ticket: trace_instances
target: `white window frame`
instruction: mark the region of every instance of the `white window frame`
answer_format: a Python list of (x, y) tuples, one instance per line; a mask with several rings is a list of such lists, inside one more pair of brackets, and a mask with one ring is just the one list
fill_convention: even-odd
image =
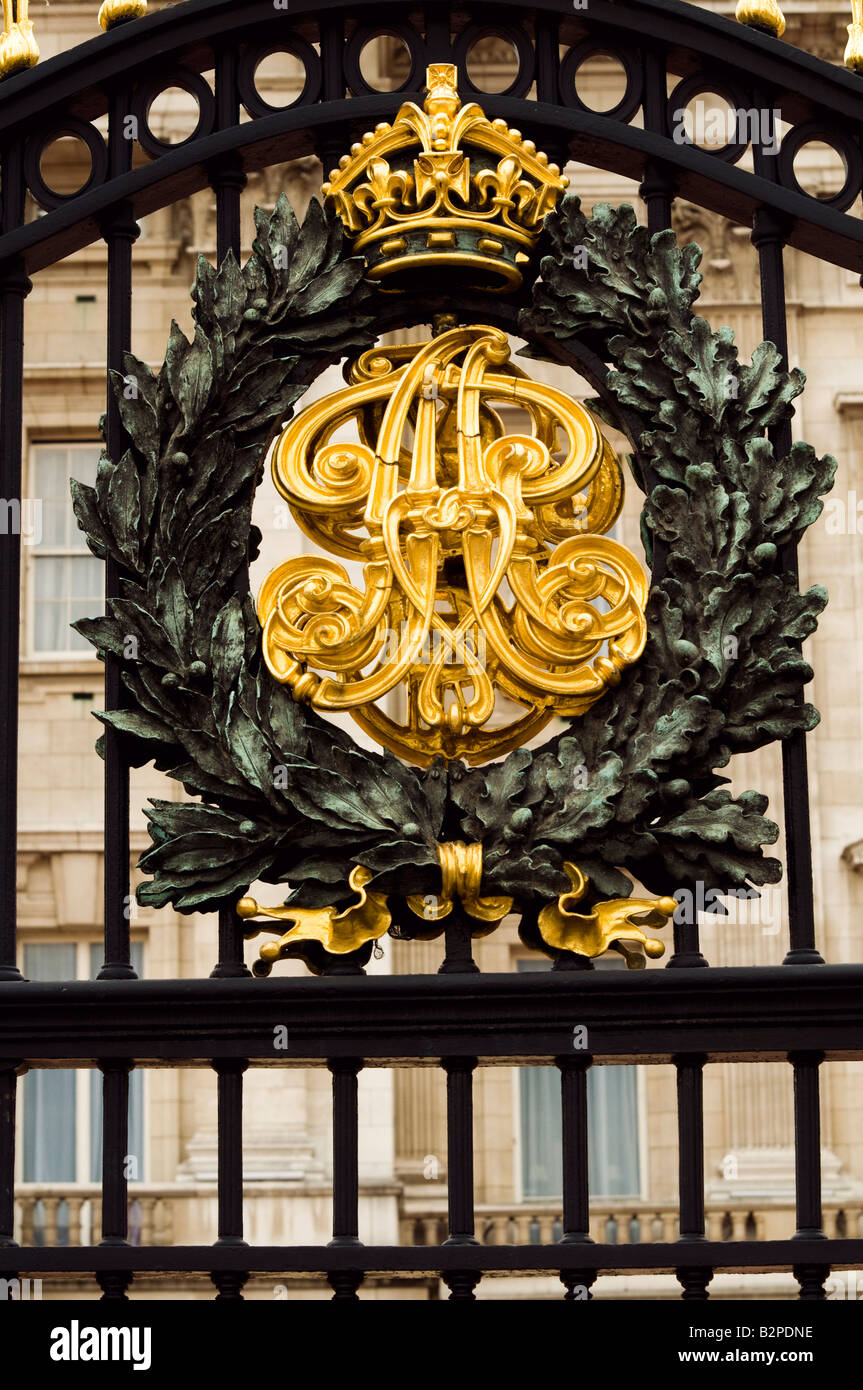
[[(81, 549), (61, 548), (43, 550), (29, 545), (23, 547), (24, 615), (23, 633), (24, 643), (22, 658), (26, 663), (43, 662), (56, 666), (84, 661), (97, 665), (98, 659), (93, 650), (37, 649), (35, 643), (35, 616), (36, 602), (35, 585), (37, 560), (40, 555), (60, 558), (82, 554), (91, 556), (96, 564), (100, 563), (88, 548), (83, 533), (79, 533)], [(36, 455), (39, 448), (65, 449), (70, 452), (103, 448), (103, 441), (93, 438), (69, 438), (35, 437), (28, 442), (28, 461), (29, 495), (36, 496)], [(94, 598), (94, 617), (100, 609), (100, 602)], [(76, 472), (72, 466), (69, 476), (74, 477)], [(68, 504), (71, 510), (71, 495)]]

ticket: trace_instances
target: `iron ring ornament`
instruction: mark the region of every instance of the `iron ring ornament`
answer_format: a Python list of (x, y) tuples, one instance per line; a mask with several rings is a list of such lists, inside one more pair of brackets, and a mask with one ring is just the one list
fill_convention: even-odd
[[(596, 207), (589, 219), (530, 141), (458, 100), (453, 69), (429, 69), (429, 97), (355, 145), (299, 227), (284, 196), (269, 217), (258, 210), (254, 253), (241, 269), (230, 254), (217, 270), (201, 258), (194, 290), (196, 333), (190, 342), (176, 326), (159, 375), (130, 355), (116, 388), (130, 449), (119, 459), (102, 458), (94, 488), (72, 484), (77, 517), (95, 554), (112, 557), (126, 577), (106, 616), (76, 623), (102, 656), (120, 659), (131, 707), (99, 716), (124, 736), (133, 762), (153, 761), (195, 799), (150, 802), (141, 903), (191, 912), (233, 903), (247, 935), (270, 932), (256, 971), (297, 955), (314, 971), (362, 966), (380, 936), (433, 937), (457, 914), (476, 936), (517, 912), (524, 942), (557, 959), (619, 950), (635, 968), (664, 949), (652, 932), (669, 920), (677, 888), (756, 888), (779, 880), (780, 864), (762, 851), (778, 834), (757, 791), (732, 792), (720, 771), (732, 757), (815, 725), (818, 713), (799, 696), (812, 674), (800, 651), (827, 599), (820, 587), (801, 594), (777, 556), (817, 518), (836, 465), (799, 441), (780, 459), (767, 437), (804, 385), (768, 342), (741, 364), (730, 334), (696, 317), (699, 248), (638, 227), (631, 208)], [(526, 375), (499, 329), (454, 316), (466, 282), (499, 297), (514, 274), (533, 285), (517, 327), (531, 354), (574, 360), (578, 343), (600, 344), (609, 368), (599, 400), (582, 404)], [(275, 479), (300, 525), (328, 555), (287, 557), (253, 598), (244, 589), (254, 494), (270, 444)], [(413, 287), (420, 255), (450, 291), (436, 298), (432, 336), (423, 344), (376, 346), (380, 296)], [(632, 441), (631, 471), (646, 494), (641, 527), (648, 557), (663, 550), (648, 593), (637, 560), (606, 534), (619, 510), (623, 476), (601, 428), (622, 427)], [(310, 380), (335, 358), (348, 361), (345, 389), (290, 416)], [(384, 750), (364, 749), (316, 709), (350, 708)], [(291, 886), (284, 905), (261, 906), (247, 892), (254, 881)], [(523, 746), (554, 710), (566, 728), (538, 749)], [(379, 700), (399, 683), (408, 689), (404, 720), (382, 712)], [(473, 665), (458, 644), (471, 633), (486, 640), (487, 663)], [(521, 713), (497, 724), (485, 710), (500, 691)], [(421, 655), (430, 635), (440, 638), (436, 656)], [(531, 249), (542, 232), (539, 278)], [(407, 634), (384, 651), (382, 633)], [(361, 582), (340, 563), (360, 560)], [(526, 425), (509, 427), (514, 404)]]

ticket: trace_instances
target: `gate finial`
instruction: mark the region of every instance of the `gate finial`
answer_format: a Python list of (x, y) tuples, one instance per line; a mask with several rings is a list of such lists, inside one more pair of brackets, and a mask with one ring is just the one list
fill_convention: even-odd
[(769, 34), (774, 37), (781, 38), (785, 30), (785, 19), (777, 0), (738, 0), (735, 15), (737, 22)]
[(16, 19), (13, 7), (13, 0), (3, 0), (3, 32), (0, 36), (0, 79), (35, 65), (39, 58), (39, 49), (34, 36), (32, 23), (28, 16), (28, 0), (18, 0)]
[(147, 11), (147, 0), (105, 0), (99, 11), (98, 20), (100, 27), (106, 31), (121, 24), (144, 16)]
[(863, 74), (863, 0), (852, 0), (852, 22), (848, 27), (848, 39), (844, 55), (844, 64), (851, 70)]

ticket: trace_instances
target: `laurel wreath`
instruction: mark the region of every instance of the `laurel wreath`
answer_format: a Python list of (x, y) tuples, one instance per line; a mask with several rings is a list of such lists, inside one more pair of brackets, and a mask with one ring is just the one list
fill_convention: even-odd
[(778, 835), (757, 792), (732, 796), (717, 771), (733, 756), (817, 723), (817, 712), (799, 694), (812, 672), (798, 651), (827, 599), (818, 587), (803, 594), (777, 568), (777, 550), (817, 518), (836, 465), (801, 443), (777, 460), (764, 431), (786, 415), (804, 377), (782, 371), (775, 347), (762, 343), (749, 365), (739, 365), (729, 330), (716, 333), (691, 311), (698, 289), (698, 247), (678, 248), (671, 232), (649, 239), (629, 208), (598, 207), (588, 220), (570, 197), (545, 224), (551, 250), (519, 329), (538, 352), (549, 339), (593, 341), (614, 365), (606, 385), (635, 431), (632, 468), (648, 492), (643, 515), (645, 544), (667, 546), (668, 565), (650, 593), (647, 649), (614, 693), (537, 752), (519, 749), (500, 762), (474, 769), (441, 760), (423, 770), (363, 749), (274, 681), (261, 660), (259, 625), (242, 576), (258, 539), (250, 513), (267, 445), (319, 370), (374, 343), (374, 292), (343, 241), (341, 224), (313, 201), (301, 227), (283, 195), (270, 217), (256, 210), (257, 239), (242, 269), (230, 253), (217, 270), (201, 257), (193, 290), (195, 333), (191, 342), (174, 323), (159, 375), (130, 354), (113, 384), (130, 446), (120, 459), (101, 458), (94, 488), (72, 483), (77, 519), (94, 554), (115, 559), (125, 578), (106, 615), (74, 624), (100, 654), (121, 660), (129, 707), (98, 715), (121, 736), (133, 766), (152, 761), (196, 800), (151, 800), (147, 813), (152, 844), (139, 861), (150, 878), (137, 890), (140, 902), (191, 913), (234, 900), (255, 880), (291, 885), (291, 901), (310, 907), (345, 901), (350, 868), (358, 863), (373, 871), (369, 889), (403, 896), (440, 891), (438, 840), (462, 838), (483, 844), (483, 892), (511, 895), (524, 910), (567, 889), (562, 860), (575, 860), (590, 877), (593, 896), (630, 893), (632, 873), (648, 888), (760, 885), (778, 880), (781, 866), (761, 852)]

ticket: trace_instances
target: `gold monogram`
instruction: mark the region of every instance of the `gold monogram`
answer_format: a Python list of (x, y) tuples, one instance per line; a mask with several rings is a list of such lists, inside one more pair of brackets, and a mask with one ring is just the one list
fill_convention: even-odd
[[(426, 343), (368, 351), (352, 364), (348, 387), (305, 409), (278, 438), (272, 464), (274, 480), (304, 532), (332, 554), (364, 565), (361, 588), (336, 560), (306, 556), (289, 559), (271, 573), (258, 596), (265, 660), (276, 679), (319, 710), (348, 710), (375, 739), (412, 761), (427, 763), (437, 754), (480, 762), (499, 756), (538, 732), (554, 714), (581, 715), (644, 650), (647, 585), (641, 565), (625, 547), (603, 535), (619, 515), (624, 490), (619, 465), (591, 413), (557, 388), (530, 379), (512, 363), (506, 335), (491, 326), (452, 327)], [(384, 713), (378, 702), (401, 687), (404, 717)], [(506, 414), (521, 416), (525, 432), (507, 432)]]

